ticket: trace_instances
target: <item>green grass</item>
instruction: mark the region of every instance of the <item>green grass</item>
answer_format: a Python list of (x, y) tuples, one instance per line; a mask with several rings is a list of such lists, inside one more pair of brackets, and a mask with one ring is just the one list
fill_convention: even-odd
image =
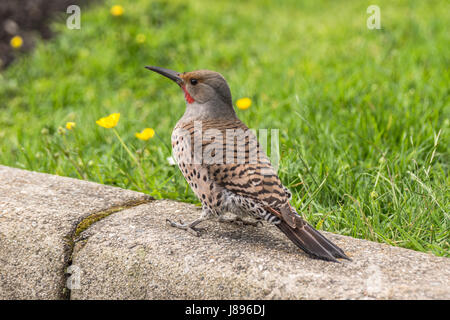
[[(185, 109), (182, 93), (173, 83), (144, 69), (144, 65), (156, 65), (184, 71), (206, 68), (221, 72), (228, 79), (235, 100), (248, 95), (253, 101), (252, 108), (237, 113), (251, 128), (280, 129), (281, 160), (279, 173), (282, 180), (294, 193), (293, 203), (318, 228), (449, 257), (449, 107), (449, 42), (448, 24), (450, 8), (448, 1), (376, 1), (381, 9), (382, 30), (368, 30), (366, 8), (373, 2), (275, 1), (129, 1), (104, 2), (83, 10), (81, 30), (67, 30), (63, 17), (53, 26), (59, 35), (48, 42), (38, 42), (35, 51), (18, 60), (0, 76), (0, 164), (78, 178), (145, 192), (155, 197), (197, 202), (177, 168), (168, 164), (171, 130)], [(122, 113), (117, 130), (141, 166), (132, 159), (111, 130), (96, 126), (95, 120), (114, 112)], [(158, 136), (146, 142), (135, 139), (134, 134), (146, 127), (154, 128)], [(123, 4), (126, 13), (121, 17), (110, 16), (109, 7), (116, 3)], [(76, 122), (75, 130), (64, 132), (60, 128), (68, 121)], [(144, 34), (147, 40), (141, 44), (136, 41), (137, 34)]]

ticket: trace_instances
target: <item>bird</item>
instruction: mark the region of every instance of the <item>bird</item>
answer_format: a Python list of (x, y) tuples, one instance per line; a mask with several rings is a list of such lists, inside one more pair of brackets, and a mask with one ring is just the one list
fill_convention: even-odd
[[(155, 66), (146, 66), (147, 69), (157, 73), (175, 82), (183, 91), (186, 104), (185, 112), (174, 127), (171, 138), (173, 155), (182, 174), (201, 203), (201, 213), (199, 219), (186, 223), (166, 220), (171, 226), (185, 230), (198, 236), (200, 230), (197, 225), (207, 220), (214, 219), (221, 221), (237, 221), (241, 224), (257, 224), (266, 221), (274, 225), (282, 232), (298, 247), (313, 258), (336, 262), (340, 259), (352, 260), (340, 248), (329, 240), (299, 215), (291, 204), (292, 193), (282, 183), (266, 154), (259, 144), (256, 136), (238, 117), (233, 106), (230, 87), (225, 79), (220, 73), (208, 70), (200, 70), (180, 73), (169, 69)], [(227, 218), (230, 212), (235, 218)]]

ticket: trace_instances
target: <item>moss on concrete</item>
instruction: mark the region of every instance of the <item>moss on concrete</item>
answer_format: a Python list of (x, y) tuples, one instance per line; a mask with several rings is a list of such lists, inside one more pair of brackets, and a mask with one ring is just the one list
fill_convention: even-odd
[(133, 207), (152, 201), (154, 199), (149, 197), (150, 198), (131, 201), (118, 206), (111, 207), (105, 210), (94, 213), (85, 218), (80, 222), (78, 224), (76, 228), (74, 233), (73, 240), (79, 237), (79, 236), (83, 231), (87, 230), (90, 226), (96, 222), (101, 220), (114, 213)]

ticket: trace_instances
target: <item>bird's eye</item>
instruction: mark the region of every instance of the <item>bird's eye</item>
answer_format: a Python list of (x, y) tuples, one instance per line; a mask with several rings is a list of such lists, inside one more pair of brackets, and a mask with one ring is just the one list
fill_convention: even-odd
[(198, 80), (196, 79), (190, 79), (190, 83), (193, 85), (196, 85), (198, 82)]

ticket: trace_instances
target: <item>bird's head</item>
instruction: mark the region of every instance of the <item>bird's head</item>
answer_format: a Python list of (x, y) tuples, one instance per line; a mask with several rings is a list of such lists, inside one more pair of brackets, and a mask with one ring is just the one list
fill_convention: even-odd
[(147, 69), (158, 73), (170, 79), (178, 84), (184, 92), (187, 107), (198, 111), (199, 112), (205, 112), (219, 115), (227, 111), (234, 114), (234, 110), (232, 104), (232, 98), (230, 89), (225, 79), (220, 73), (208, 70), (200, 70), (181, 73), (171, 70), (159, 67), (151, 66), (146, 66)]

